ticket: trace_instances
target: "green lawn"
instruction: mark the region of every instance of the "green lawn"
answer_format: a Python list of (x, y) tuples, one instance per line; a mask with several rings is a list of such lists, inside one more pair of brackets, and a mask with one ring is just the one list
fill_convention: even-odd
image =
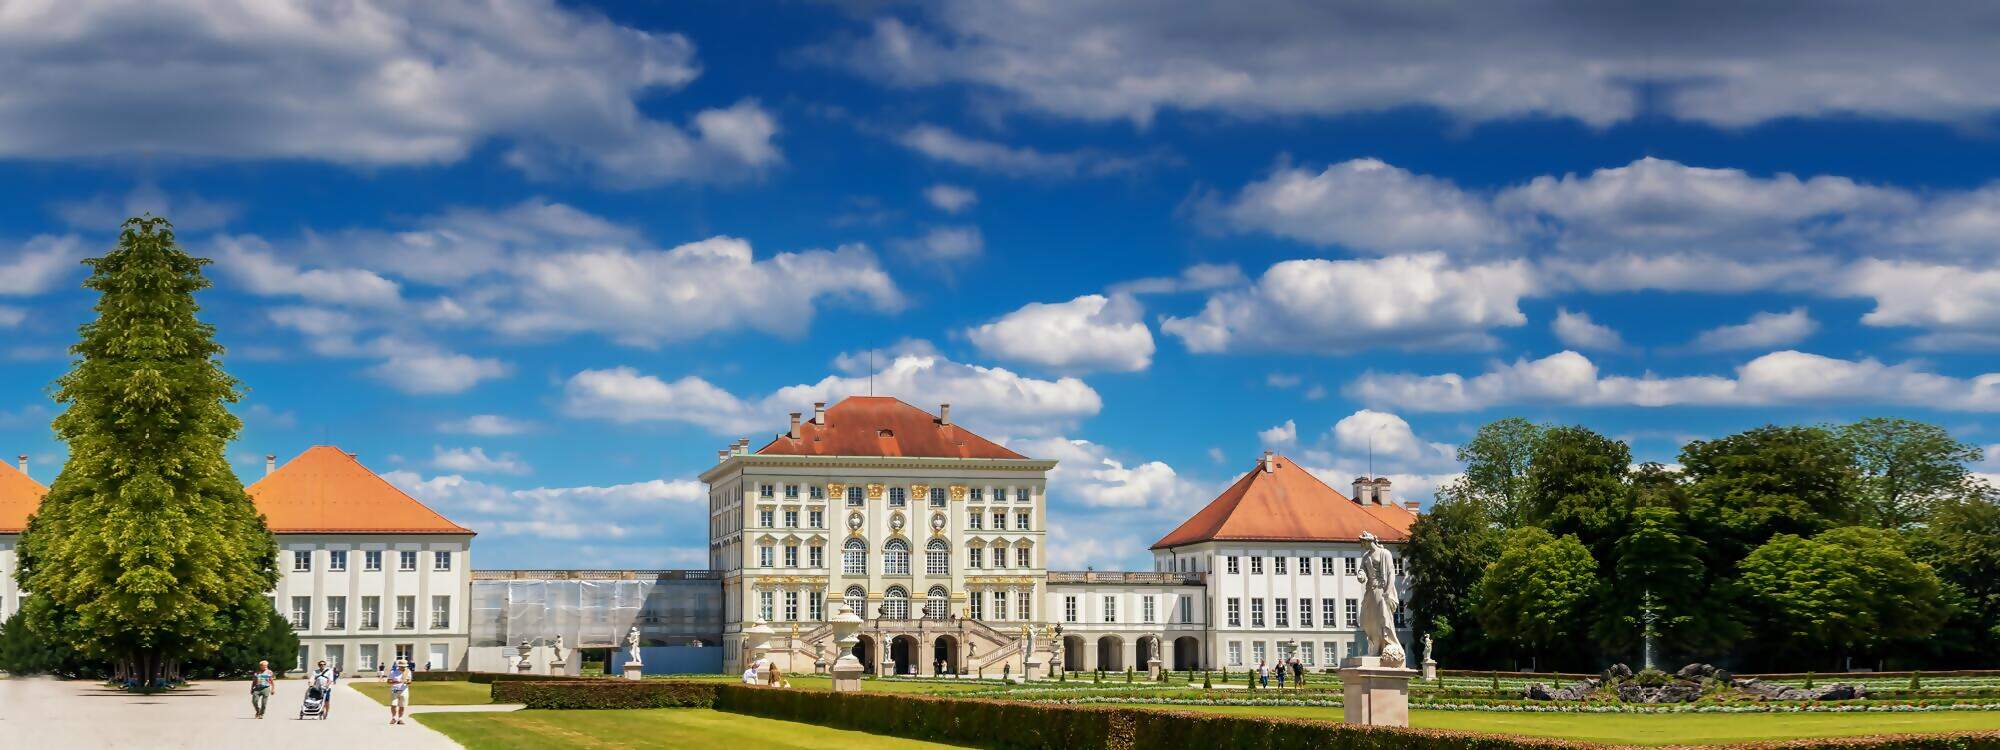
[[(963, 692), (997, 688), (997, 684), (968, 682), (963, 683), (869, 679), (865, 679), (863, 690), (867, 692), (938, 694)], [(787, 675), (785, 678), (793, 688), (826, 691), (831, 691), (831, 677), (809, 675)], [(715, 675), (674, 675), (646, 678), (694, 682), (740, 683), (740, 676)]]
[[(457, 681), (426, 681), (413, 683), (410, 693), (413, 705), (469, 705), (490, 703), (491, 685)], [(389, 686), (386, 682), (368, 681), (355, 681), (347, 684), (379, 703), (387, 706)]]
[[(1650, 715), (1531, 713), (1411, 710), (1411, 723), (1414, 727), (1539, 736), (1618, 744), (1705, 744), (1873, 734), (1986, 730), (2000, 729), (2000, 711), (1960, 712), (1812, 714), (1680, 714)], [(1159, 706), (1164, 709), (1184, 708), (1230, 714), (1308, 718), (1340, 721), (1344, 712), (1338, 707), (1247, 706), (1182, 707)]]
[(530, 710), (505, 713), (452, 713), (412, 714), (420, 722), (448, 736), (470, 750), (539, 750), (545, 748), (648, 748), (671, 747), (696, 748), (739, 747), (760, 750), (838, 750), (846, 748), (873, 750), (918, 750), (953, 746), (700, 709), (655, 709), (647, 710), (553, 711)]

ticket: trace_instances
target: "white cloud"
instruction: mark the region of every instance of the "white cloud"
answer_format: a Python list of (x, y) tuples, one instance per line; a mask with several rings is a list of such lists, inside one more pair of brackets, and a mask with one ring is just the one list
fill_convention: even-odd
[(1258, 432), (1259, 444), (1265, 448), (1275, 450), (1283, 450), (1295, 446), (1297, 442), (1297, 427), (1294, 420), (1288, 419), (1282, 424)]
[(250, 293), (262, 296), (295, 296), (317, 303), (364, 306), (392, 306), (401, 303), (401, 288), (398, 283), (371, 271), (355, 268), (327, 269), (305, 269), (276, 257), (269, 244), (258, 236), (222, 236), (215, 239), (213, 247), (218, 261), (217, 268), (235, 278)]
[(367, 369), (369, 374), (406, 393), (420, 395), (456, 394), (469, 390), (484, 381), (504, 377), (511, 372), (512, 367), (498, 359), (477, 357), (449, 352), (418, 349), (391, 355), (384, 361)]
[(56, 215), (65, 223), (80, 231), (107, 232), (116, 230), (126, 219), (148, 214), (169, 219), (177, 231), (183, 232), (216, 228), (234, 220), (242, 211), (241, 206), (233, 202), (209, 200), (193, 194), (171, 194), (151, 182), (142, 182), (124, 195), (99, 194), (86, 199), (56, 202), (52, 207)]
[(1982, 121), (2000, 108), (2000, 93), (1988, 84), (2000, 71), (1988, 54), (1983, 13), (1971, 4), (1931, 5), (1886, 15), (1869, 6), (1738, 4), (1703, 8), (1701, 12), (1618, 5), (1578, 8), (1560, 3), (1396, 6), (1391, 13), (1374, 4), (1261, 1), (1222, 5), (1161, 2), (955, 0), (878, 13), (864, 33), (835, 39), (817, 51), (818, 58), (896, 87), (968, 84), (1015, 107), (1091, 121), (1126, 120), (1144, 126), (1163, 110), (1216, 113), (1233, 117), (1349, 114), (1414, 106), (1434, 108), (1463, 123), (1559, 116), (1602, 127), (1650, 112), (1723, 127), (1742, 127), (1781, 118), (1853, 115), (1962, 124)]
[(1420, 439), (1405, 419), (1392, 413), (1363, 409), (1339, 420), (1329, 433), (1330, 449), (1350, 456), (1372, 456), (1384, 467), (1394, 466), (1406, 471), (1433, 472), (1453, 472), (1458, 470), (1455, 446), (1445, 443)]
[(572, 376), (564, 386), (564, 408), (571, 415), (619, 422), (676, 421), (694, 424), (720, 434), (746, 433), (778, 424), (774, 416), (758, 413), (754, 407), (708, 381), (691, 375), (669, 382), (629, 367), (618, 367), (606, 370), (585, 370)]
[(1833, 403), (1897, 404), (1958, 411), (2000, 411), (2000, 372), (1960, 378), (1926, 372), (1915, 363), (1888, 365), (1873, 359), (1847, 360), (1793, 351), (1781, 351), (1761, 356), (1737, 368), (1735, 377), (1708, 375), (1674, 377), (1601, 375), (1596, 365), (1581, 354), (1566, 351), (1540, 359), (1497, 364), (1486, 372), (1469, 378), (1455, 373), (1432, 375), (1366, 373), (1348, 386), (1348, 395), (1371, 405), (1393, 406), (1418, 411), (1475, 411), (1506, 404), (1541, 403), (1581, 406), (1747, 406), (1798, 403), (1820, 404)]
[(1369, 157), (1333, 164), (1316, 173), (1308, 169), (1280, 166), (1263, 179), (1247, 185), (1224, 205), (1210, 204), (1201, 210), (1228, 226), (1245, 231), (1262, 231), (1316, 245), (1336, 245), (1376, 255), (1429, 250), (1467, 250), (1505, 243), (1512, 233), (1483, 198), (1466, 194), (1446, 180), (1416, 174)]
[(707, 500), (706, 488), (699, 482), (691, 479), (654, 479), (608, 486), (543, 487), (516, 489), (449, 474), (426, 478), (415, 472), (400, 470), (383, 473), (385, 479), (441, 513), (482, 534), (562, 541), (627, 537), (663, 531), (662, 514), (697, 511)]
[(983, 236), (977, 226), (936, 227), (917, 237), (893, 241), (891, 246), (904, 256), (916, 261), (945, 265), (968, 262), (982, 256), (984, 249)]
[(949, 184), (940, 183), (932, 185), (925, 189), (924, 194), (926, 201), (935, 208), (949, 214), (956, 214), (974, 205), (979, 198), (972, 189)]
[(0, 256), (0, 296), (34, 296), (53, 290), (56, 286), (70, 277), (83, 275), (84, 267), (78, 262), (83, 258), (81, 238), (73, 235), (38, 235), (28, 240), (12, 253)]
[(1053, 371), (1078, 374), (1099, 371), (1130, 372), (1148, 369), (1155, 347), (1153, 337), (1143, 321), (1141, 306), (1129, 296), (1108, 296), (1092, 294), (1061, 303), (1031, 303), (995, 321), (966, 330), (966, 337), (985, 354), (992, 357), (1037, 365)]
[(1265, 381), (1267, 385), (1274, 388), (1285, 389), (1294, 388), (1302, 384), (1303, 380), (1301, 376), (1291, 373), (1273, 372), (1266, 375)]
[(1792, 345), (1802, 341), (1816, 331), (1818, 326), (1803, 306), (1784, 313), (1757, 312), (1745, 323), (1721, 326), (1703, 331), (1696, 336), (1689, 348), (1702, 351), (1756, 350)]
[[(1108, 447), (1087, 440), (1052, 437), (1043, 439), (1010, 442), (1010, 447), (1026, 455), (1060, 462), (1050, 475), (1050, 497), (1088, 509), (1155, 510), (1154, 517), (1168, 517), (1186, 511), (1212, 498), (1212, 488), (1186, 479), (1166, 463), (1159, 461), (1128, 462), (1117, 459)], [(1069, 525), (1075, 522), (1066, 520), (1062, 525)]]
[(506, 436), (522, 434), (534, 429), (535, 425), (531, 422), (494, 414), (480, 414), (457, 420), (448, 420), (439, 424), (437, 429), (441, 432), (482, 436)]
[(1013, 177), (1059, 178), (1104, 176), (1132, 171), (1145, 163), (1142, 159), (1114, 156), (1091, 151), (1051, 152), (1025, 146), (1014, 146), (964, 135), (936, 125), (924, 124), (905, 131), (896, 139), (901, 145), (933, 160)]
[(1443, 254), (1431, 253), (1377, 259), (1337, 261), (1318, 259), (1287, 261), (1271, 266), (1253, 287), (1216, 293), (1199, 314), (1186, 318), (1166, 317), (1161, 324), (1162, 331), (1180, 337), (1191, 351), (1204, 353), (1247, 350), (1342, 352), (1377, 346), (1470, 348), (1491, 345), (1490, 328), (1520, 326), (1527, 320), (1517, 307), (1521, 298), (1537, 292), (1535, 280), (1526, 263), (1509, 261), (1480, 265), (1452, 265)]
[(1596, 323), (1585, 311), (1573, 313), (1566, 309), (1559, 309), (1556, 317), (1551, 324), (1551, 329), (1562, 344), (1569, 347), (1586, 350), (1618, 351), (1625, 348), (1625, 343), (1618, 332), (1608, 326)]
[(19, 326), (27, 317), (26, 311), (19, 308), (0, 306), (0, 328), (11, 328)]
[[(700, 73), (693, 44), (681, 34), (637, 29), (547, 0), (335, 3), (296, 1), (269, 3), (116, 0), (102, 3), (30, 5), (0, 16), (0, 69), (16, 71), (0, 111), (0, 155), (35, 158), (122, 156), (321, 160), (369, 167), (455, 162), (490, 142), (508, 146), (510, 162), (534, 174), (580, 169), (611, 185), (738, 180), (778, 163), (774, 121), (754, 101), (697, 112), (685, 126), (647, 114), (656, 95), (686, 86)], [(143, 118), (104, 116), (103, 101), (148, 114)], [(144, 29), (144, 43), (134, 43), (133, 29)]]
[(1250, 282), (1239, 267), (1233, 264), (1214, 264), (1205, 263), (1188, 266), (1178, 276), (1142, 278), (1113, 284), (1107, 292), (1114, 295), (1122, 294), (1137, 295), (1206, 291), (1244, 285)]
[(522, 475), (532, 473), (532, 468), (514, 453), (504, 453), (497, 456), (489, 456), (482, 447), (475, 446), (467, 448), (447, 448), (435, 445), (431, 466), (446, 471), (465, 473), (492, 473)]
[(1950, 344), (1954, 337), (2000, 335), (2000, 269), (1982, 269), (1916, 261), (1870, 260), (1855, 264), (1843, 275), (1840, 290), (1850, 295), (1872, 297), (1876, 307), (1861, 318), (1865, 325), (1886, 327), (1917, 326), (1933, 332), (1917, 342), (1920, 346)]
[(1599, 258), (1544, 257), (1537, 265), (1544, 277), (1553, 285), (1570, 286), (1597, 293), (1648, 291), (1726, 293), (1770, 289), (1807, 291), (1822, 288), (1821, 283), (1836, 272), (1839, 261), (1826, 255), (1749, 260), (1699, 253), (1673, 253), (1657, 254), (1625, 253)]

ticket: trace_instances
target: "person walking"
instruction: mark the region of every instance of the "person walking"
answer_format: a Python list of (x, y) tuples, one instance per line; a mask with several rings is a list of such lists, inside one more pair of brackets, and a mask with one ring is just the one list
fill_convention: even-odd
[(1257, 677), (1260, 687), (1269, 688), (1269, 671), (1265, 662), (1260, 660), (1257, 665)]
[(390, 724), (403, 724), (410, 697), (410, 685), (413, 680), (413, 671), (409, 663), (404, 658), (398, 658), (385, 678), (390, 687), (389, 707), (391, 712)]
[(316, 663), (315, 670), (310, 680), (312, 687), (318, 689), (322, 698), (322, 713), (329, 716), (333, 691), (338, 678), (338, 672), (330, 668), (327, 661), (321, 660)]
[(1305, 685), (1304, 675), (1305, 671), (1302, 661), (1296, 656), (1291, 661), (1291, 666), (1294, 676), (1294, 684), (1295, 688), (1303, 688)]
[(1281, 654), (1279, 660), (1274, 666), (1278, 688), (1281, 690), (1285, 688), (1287, 676), (1287, 660)]
[(260, 661), (251, 681), (251, 699), (256, 719), (264, 719), (269, 699), (274, 689), (275, 674), (270, 670), (269, 661)]

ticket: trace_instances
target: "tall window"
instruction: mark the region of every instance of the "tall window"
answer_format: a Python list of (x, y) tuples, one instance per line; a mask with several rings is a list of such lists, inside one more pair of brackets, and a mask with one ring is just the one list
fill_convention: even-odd
[(1003, 546), (993, 548), (992, 562), (993, 568), (1006, 568), (1008, 565), (1007, 553), (1008, 549)]
[(849, 486), (846, 490), (846, 495), (847, 505), (852, 506), (859, 506), (863, 505), (864, 499), (864, 493), (863, 488), (856, 486)]
[(1031, 591), (1016, 591), (1016, 610), (1020, 619), (1025, 620), (1034, 620), (1032, 605), (1032, 601), (1033, 597)]
[(417, 551), (413, 550), (398, 551), (399, 571), (415, 571), (417, 568)]
[(1340, 661), (1340, 652), (1338, 643), (1334, 642), (1325, 642), (1323, 646), (1324, 661), (1328, 666), (1337, 665)]
[(1064, 622), (1074, 623), (1078, 622), (1078, 601), (1076, 596), (1067, 594), (1064, 598)]
[(1398, 605), (1393, 614), (1394, 625), (1397, 629), (1405, 627), (1405, 611), (1402, 603), (1398, 601)]
[(305, 630), (310, 627), (312, 598), (308, 596), (292, 596), (291, 601), (290, 621), (292, 626), (295, 630)]
[(1273, 603), (1274, 609), (1274, 626), (1278, 628), (1285, 628), (1289, 627), (1289, 599), (1281, 597), (1275, 599)]
[(908, 543), (900, 539), (893, 539), (886, 543), (883, 548), (884, 560), (884, 575), (908, 575), (910, 571), (910, 553)]
[(1273, 558), (1274, 573), (1278, 575), (1285, 575), (1288, 571), (1288, 567), (1287, 562), (1288, 558), (1282, 556)]
[(769, 508), (763, 508), (758, 510), (758, 526), (761, 528), (774, 528), (774, 510)]
[(1240, 572), (1239, 565), (1239, 558), (1236, 556), (1228, 556), (1226, 559), (1226, 573), (1231, 574), (1237, 574)]
[(1190, 624), (1192, 621), (1192, 598), (1187, 596), (1183, 596), (1178, 599), (1179, 605), (1179, 622), (1183, 624)]
[(969, 512), (967, 519), (967, 525), (969, 529), (976, 530), (983, 530), (984, 514), (982, 510), (978, 509), (974, 509)]
[(308, 572), (312, 569), (311, 564), (311, 550), (292, 550), (292, 570), (295, 572)]
[(814, 621), (819, 621), (824, 619), (824, 593), (817, 590), (808, 592), (808, 619)]
[(1027, 512), (1020, 512), (1015, 515), (1016, 523), (1016, 530), (1023, 531), (1027, 531), (1031, 530), (1031, 514)]
[(799, 496), (799, 486), (795, 484), (789, 484), (784, 486), (784, 497), (787, 499), (797, 499)]
[(775, 592), (768, 590), (758, 591), (758, 617), (763, 620), (768, 621), (775, 619)]
[(1265, 661), (1266, 655), (1266, 646), (1265, 642), (1257, 641), (1252, 643), (1252, 655), (1253, 661), (1261, 664)]
[(434, 629), (447, 629), (451, 627), (451, 597), (447, 595), (434, 595), (431, 601), (431, 622), (430, 627)]
[(893, 620), (904, 620), (909, 619), (909, 597), (907, 591), (900, 587), (890, 587), (885, 594), (882, 610), (882, 618)]
[(984, 608), (985, 597), (985, 593), (975, 591), (970, 594), (968, 602), (969, 610), (969, 618), (976, 620), (985, 620), (985, 606)]
[(891, 487), (888, 491), (890, 507), (903, 507), (907, 505), (907, 497), (906, 490), (901, 487)]
[(1305, 666), (1310, 666), (1314, 665), (1315, 653), (1315, 648), (1313, 642), (1308, 641), (1301, 643), (1299, 650), (1300, 659)]
[(331, 572), (343, 572), (347, 570), (347, 550), (330, 550), (328, 570)]
[(1016, 566), (1024, 568), (1032, 567), (1032, 553), (1030, 547), (1016, 547)]
[(1262, 597), (1251, 598), (1251, 627), (1256, 628), (1262, 628), (1266, 626), (1265, 615), (1265, 601)]
[(1241, 627), (1242, 623), (1241, 612), (1241, 600), (1237, 597), (1228, 597), (1226, 605), (1226, 622), (1229, 627)]
[(825, 487), (818, 485), (813, 485), (808, 488), (808, 499), (817, 501), (825, 499)]
[(363, 596), (361, 600), (360, 619), (359, 628), (365, 630), (375, 630), (380, 628), (380, 596)]
[(992, 519), (992, 529), (996, 531), (1003, 531), (1006, 527), (1007, 514), (1003, 511), (995, 511), (991, 513)]
[(1230, 641), (1227, 645), (1228, 661), (1227, 663), (1232, 666), (1243, 666), (1242, 642), (1238, 641)]
[(1345, 600), (1345, 618), (1344, 620), (1346, 627), (1358, 627), (1358, 600), (1353, 598), (1349, 598)]
[(767, 568), (774, 567), (774, 546), (770, 545), (760, 545), (758, 549), (758, 555), (759, 567)]
[(416, 596), (398, 596), (396, 599), (395, 628), (401, 630), (415, 629), (415, 612)]
[(926, 575), (939, 576), (949, 574), (949, 546), (943, 539), (934, 539), (926, 544)]
[(786, 528), (799, 528), (800, 512), (796, 509), (786, 509), (783, 516), (784, 522)]
[(439, 572), (446, 572), (451, 570), (452, 566), (452, 553), (448, 551), (434, 551), (433, 556), (434, 566), (433, 570)]
[(783, 554), (784, 563), (785, 567), (792, 568), (798, 567), (799, 563), (799, 546), (795, 544), (790, 544), (785, 546)]
[(1338, 611), (1336, 607), (1336, 599), (1332, 598), (1321, 598), (1322, 610), (1322, 626), (1328, 628), (1339, 627)]
[(1394, 557), (1393, 560), (1395, 574), (1398, 579), (1401, 579), (1404, 575), (1404, 562), (1402, 557)]
[(1353, 557), (1344, 557), (1344, 569), (1345, 575), (1352, 577), (1358, 577), (1358, 565), (1357, 558)]
[(824, 567), (824, 549), (822, 545), (814, 544), (808, 548), (808, 567), (817, 569)]
[(1263, 574), (1263, 558), (1260, 556), (1253, 556), (1249, 558), (1249, 572), (1252, 574)]
[(1118, 622), (1117, 615), (1117, 598), (1114, 596), (1104, 596), (1102, 599), (1102, 610), (1103, 622), (1108, 623), (1114, 623)]
[(927, 602), (925, 606), (925, 617), (935, 620), (942, 620), (948, 616), (948, 603), (949, 599), (947, 590), (941, 586), (932, 586), (927, 593)]
[(992, 591), (993, 603), (993, 616), (995, 620), (1004, 620), (1008, 619), (1008, 599), (1005, 591)]
[(799, 592), (795, 590), (788, 590), (783, 593), (784, 599), (784, 620), (795, 622), (799, 620)]
[(933, 487), (929, 489), (929, 503), (932, 508), (944, 508), (947, 504), (947, 497), (945, 488), (941, 487)]
[(856, 616), (865, 618), (869, 615), (865, 610), (865, 601), (866, 595), (864, 589), (858, 586), (851, 586), (844, 592), (843, 601)]
[(1308, 629), (1313, 628), (1312, 600), (1308, 598), (1302, 598), (1298, 600), (1299, 627)]
[(327, 619), (326, 628), (330, 630), (346, 630), (346, 596), (328, 596), (326, 600), (327, 608)]
[(867, 544), (860, 539), (856, 538), (846, 541), (843, 551), (843, 573), (847, 575), (865, 575), (867, 571)]
[(1321, 566), (1320, 570), (1321, 574), (1331, 576), (1336, 574), (1336, 558), (1332, 557), (1322, 557), (1320, 560)]
[(982, 548), (974, 547), (968, 549), (968, 568), (973, 569), (980, 569), (984, 567), (984, 556), (985, 550)]
[(1156, 622), (1156, 597), (1149, 595), (1142, 598), (1142, 622), (1149, 624)]
[(824, 528), (825, 522), (825, 515), (823, 510), (816, 508), (809, 511), (808, 517), (810, 528), (818, 529)]
[(364, 551), (363, 557), (364, 559), (364, 565), (363, 570), (366, 572), (376, 572), (382, 570), (382, 552), (378, 550)]

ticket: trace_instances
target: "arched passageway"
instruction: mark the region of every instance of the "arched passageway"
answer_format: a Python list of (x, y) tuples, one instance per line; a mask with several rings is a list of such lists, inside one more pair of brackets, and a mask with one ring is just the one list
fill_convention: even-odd
[(1086, 643), (1084, 638), (1072, 635), (1063, 637), (1063, 663), (1066, 671), (1079, 672), (1086, 670)]
[(919, 657), (918, 648), (918, 642), (914, 636), (902, 635), (892, 638), (890, 648), (890, 660), (893, 665), (893, 673), (897, 675), (905, 675), (914, 674), (916, 661)]
[(865, 673), (876, 674), (878, 661), (875, 657), (877, 650), (876, 640), (871, 636), (859, 634), (857, 643), (852, 650), (853, 654), (861, 664)]
[(1174, 650), (1172, 664), (1172, 669), (1179, 670), (1195, 670), (1201, 668), (1200, 659), (1200, 647), (1199, 640), (1192, 636), (1184, 636), (1174, 640)]
[(1126, 667), (1123, 660), (1123, 640), (1114, 635), (1107, 635), (1100, 638), (1097, 645), (1098, 649), (1097, 660), (1098, 669), (1104, 671), (1123, 671)]
[(931, 667), (939, 674), (955, 674), (959, 672), (958, 640), (954, 637), (949, 635), (941, 635), (934, 641)]

